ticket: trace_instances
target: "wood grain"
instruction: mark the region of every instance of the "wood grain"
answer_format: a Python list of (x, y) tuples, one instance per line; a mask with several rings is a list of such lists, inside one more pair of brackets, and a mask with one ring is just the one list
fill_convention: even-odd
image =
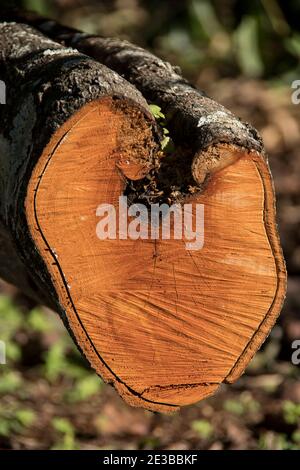
[(203, 250), (187, 251), (182, 240), (98, 240), (96, 234), (96, 207), (103, 202), (117, 205), (118, 198), (124, 189), (124, 179), (117, 168), (119, 140), (126, 117), (114, 109), (107, 99), (97, 104), (87, 105), (59, 130), (36, 165), (28, 188), (26, 210), (34, 241), (47, 265), (70, 327), (80, 347), (96, 371), (107, 381), (113, 383), (127, 403), (153, 410), (169, 412), (182, 405), (193, 403), (215, 392), (220, 383), (237, 379), (269, 332), (279, 313), (285, 290), (285, 269), (274, 221), (274, 200), (271, 178), (265, 160), (255, 152), (241, 152), (236, 159), (236, 148), (231, 148), (235, 157), (232, 164), (212, 174), (203, 192), (187, 202), (205, 204), (205, 240)]

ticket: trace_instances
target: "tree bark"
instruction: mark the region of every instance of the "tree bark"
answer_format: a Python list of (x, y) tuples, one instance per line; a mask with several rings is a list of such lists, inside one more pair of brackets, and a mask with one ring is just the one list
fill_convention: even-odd
[[(7, 104), (0, 107), (0, 273), (2, 277), (24, 289), (59, 312), (75, 342), (93, 367), (106, 381), (112, 383), (129, 404), (157, 411), (170, 411), (213, 394), (221, 382), (232, 382), (238, 378), (269, 333), (280, 311), (286, 289), (286, 272), (277, 232), (272, 180), (260, 139), (251, 127), (242, 123), (229, 112), (191, 86), (169, 65), (140, 49), (121, 41), (90, 37), (29, 16), (28, 21), (51, 36), (103, 60), (132, 81), (143, 94), (116, 73), (79, 52), (53, 42), (25, 24), (0, 23), (1, 78), (7, 85)], [(96, 238), (97, 208), (101, 203), (117, 207), (118, 197), (137, 190), (137, 182), (148, 191), (146, 179), (155, 180), (157, 187), (173, 188), (174, 176), (183, 179), (183, 188), (192, 180), (195, 186), (190, 193), (182, 190), (181, 207), (187, 202), (194, 221), (198, 204), (204, 205), (204, 246), (195, 251), (187, 249), (186, 239), (122, 238), (119, 226), (115, 238), (100, 240)], [(159, 147), (160, 133), (143, 97), (160, 105), (168, 115), (168, 125), (180, 151), (167, 157)]]
[[(195, 178), (199, 183), (203, 182), (207, 174), (223, 165), (223, 152), (219, 151), (219, 144), (233, 144), (242, 150), (263, 152), (263, 146), (261, 138), (255, 129), (249, 124), (243, 122), (221, 105), (208, 97), (205, 92), (196, 88), (182, 77), (180, 70), (149, 52), (127, 41), (116, 38), (109, 38), (88, 34), (78, 30), (64, 26), (48, 18), (42, 17), (34, 13), (18, 11), (13, 11), (1, 14), (3, 18), (15, 19), (32, 25), (39, 30), (56, 41), (79, 50), (111, 68), (124, 77), (138, 89), (149, 102), (160, 105), (167, 118), (167, 123), (174, 140), (177, 145), (185, 146), (195, 153), (195, 162), (193, 172)], [(211, 151), (206, 157), (205, 150), (214, 148), (214, 160), (211, 159)], [(196, 163), (200, 156), (199, 165)]]

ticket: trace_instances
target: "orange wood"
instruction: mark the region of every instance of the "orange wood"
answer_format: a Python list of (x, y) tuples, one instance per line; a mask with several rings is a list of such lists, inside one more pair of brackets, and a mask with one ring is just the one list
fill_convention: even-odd
[(125, 165), (120, 150), (120, 138), (131, 140), (139, 136), (135, 127), (124, 138), (124, 124), (129, 117), (116, 110), (107, 99), (86, 106), (62, 127), (50, 142), (35, 168), (28, 188), (26, 211), (33, 239), (46, 263), (71, 329), (80, 347), (94, 369), (108, 382), (112, 382), (123, 398), (132, 405), (158, 411), (170, 412), (180, 406), (194, 403), (216, 391), (220, 383), (237, 379), (268, 334), (278, 315), (284, 297), (286, 273), (276, 229), (272, 181), (267, 165), (261, 156), (254, 153), (244, 153), (233, 159), (230, 165), (213, 174), (202, 193), (187, 201), (203, 203), (205, 208), (205, 240), (203, 250), (187, 252), (183, 240), (99, 240), (96, 235), (96, 208), (103, 202), (117, 205), (125, 185), (120, 168)]

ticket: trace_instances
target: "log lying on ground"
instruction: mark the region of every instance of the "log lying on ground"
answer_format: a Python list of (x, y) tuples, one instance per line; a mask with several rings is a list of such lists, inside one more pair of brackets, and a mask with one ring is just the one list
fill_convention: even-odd
[[(285, 269), (275, 223), (274, 193), (269, 169), (256, 133), (235, 118), (221, 106), (190, 88), (195, 95), (195, 138), (188, 131), (193, 109), (192, 101), (186, 119), (183, 110), (179, 121), (186, 130), (176, 140), (182, 148), (177, 156), (163, 156), (158, 144), (158, 131), (142, 96), (118, 75), (85, 56), (50, 41), (28, 27), (12, 23), (0, 25), (1, 75), (8, 88), (7, 105), (0, 108), (0, 196), (1, 276), (36, 295), (59, 312), (78, 346), (98, 373), (108, 382), (112, 383), (128, 403), (157, 411), (171, 411), (183, 405), (193, 403), (213, 393), (222, 382), (230, 382), (239, 377), (270, 331), (279, 313), (285, 293)], [(118, 227), (115, 239), (99, 240), (96, 235), (97, 207), (103, 203), (118, 207), (118, 196), (135, 193), (137, 202), (149, 190), (149, 201), (168, 201), (175, 186), (179, 204), (191, 203), (194, 219), (196, 204), (203, 204), (205, 213), (203, 249), (188, 251), (185, 239), (138, 239), (122, 238)], [(177, 125), (172, 124), (172, 138), (177, 134)], [(154, 180), (155, 192), (151, 197)]]

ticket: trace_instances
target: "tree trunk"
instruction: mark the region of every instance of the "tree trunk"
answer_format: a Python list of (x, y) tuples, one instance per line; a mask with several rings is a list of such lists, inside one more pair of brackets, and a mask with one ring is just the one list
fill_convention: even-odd
[[(279, 313), (285, 293), (285, 268), (275, 222), (274, 194), (271, 177), (260, 139), (251, 127), (242, 123), (220, 105), (207, 98), (178, 75), (171, 66), (140, 49), (121, 41), (90, 37), (67, 30), (63, 32), (54, 22), (34, 24), (48, 34), (100, 59), (120, 72), (139, 88), (147, 99), (161, 105), (168, 116), (168, 125), (178, 148), (174, 155), (164, 155), (159, 146), (160, 133), (141, 94), (117, 74), (86, 56), (51, 41), (27, 26), (10, 23), (0, 23), (1, 78), (7, 85), (7, 104), (0, 107), (0, 208), (0, 276), (33, 294), (59, 312), (75, 341), (92, 366), (106, 381), (112, 383), (128, 403), (157, 411), (171, 411), (182, 405), (193, 403), (213, 393), (222, 382), (232, 382), (239, 377), (270, 331)], [(114, 239), (99, 240), (96, 234), (98, 206), (104, 203), (118, 208), (118, 197), (127, 194), (129, 202), (154, 201), (188, 203), (195, 223), (198, 203), (204, 205), (204, 246), (197, 250), (187, 249), (187, 239), (137, 238), (125, 237), (119, 225)]]

